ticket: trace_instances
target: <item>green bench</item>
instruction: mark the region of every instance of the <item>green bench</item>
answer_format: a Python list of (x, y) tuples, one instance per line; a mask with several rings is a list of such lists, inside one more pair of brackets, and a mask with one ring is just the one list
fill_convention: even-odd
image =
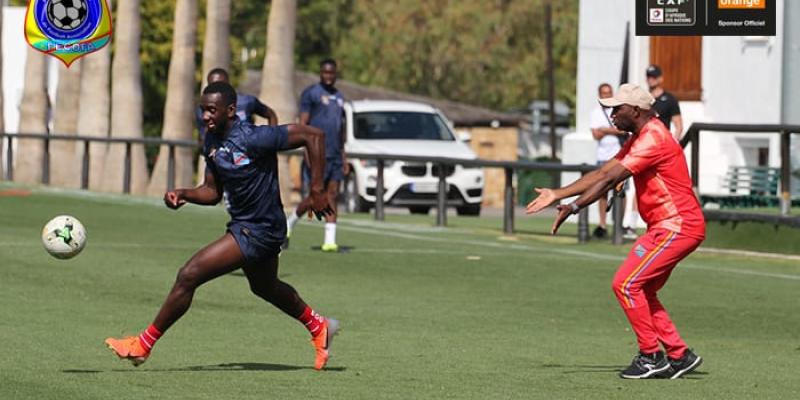
[(730, 166), (724, 178), (722, 186), (730, 193), (726, 195), (701, 195), (701, 202), (705, 207), (705, 203), (716, 203), (722, 208), (741, 208), (776, 207), (780, 205), (779, 191), (780, 181), (780, 169), (768, 167)]

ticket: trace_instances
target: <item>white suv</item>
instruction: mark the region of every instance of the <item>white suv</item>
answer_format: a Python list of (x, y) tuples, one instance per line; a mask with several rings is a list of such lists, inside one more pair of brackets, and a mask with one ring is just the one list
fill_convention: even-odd
[[(347, 103), (345, 107), (347, 134), (346, 153), (386, 154), (475, 159), (475, 155), (467, 144), (455, 137), (448, 121), (438, 110), (429, 105), (415, 102), (361, 100)], [(439, 167), (431, 163), (392, 161), (387, 160), (384, 165), (384, 200), (386, 205), (406, 207), (413, 213), (426, 213), (437, 204)], [(483, 196), (484, 180), (483, 168), (457, 166), (444, 167), (448, 189), (447, 206), (455, 207), (459, 215), (479, 215)], [(349, 212), (366, 212), (375, 204), (377, 169), (375, 160), (362, 160), (350, 158), (351, 173), (345, 180), (345, 191), (346, 207)]]

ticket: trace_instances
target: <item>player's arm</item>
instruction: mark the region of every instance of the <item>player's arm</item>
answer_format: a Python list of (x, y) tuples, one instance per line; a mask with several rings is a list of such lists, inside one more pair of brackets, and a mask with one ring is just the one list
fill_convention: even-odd
[(540, 188), (533, 188), (540, 195), (527, 205), (526, 213), (531, 214), (536, 213), (558, 201), (564, 198), (570, 197), (581, 194), (591, 187), (597, 184), (604, 176), (606, 171), (611, 168), (609, 161), (597, 169), (589, 172), (573, 183), (564, 187), (558, 189)]
[(255, 100), (256, 103), (254, 113), (259, 116), (268, 120), (268, 124), (271, 126), (277, 126), (278, 122), (278, 117), (274, 110), (256, 98)]
[(599, 128), (593, 128), (591, 129), (594, 140), (599, 140), (608, 135), (621, 135), (625, 133), (614, 128), (610, 127), (601, 127)]
[(596, 171), (594, 183), (588, 188), (572, 203), (557, 206), (558, 213), (551, 229), (551, 233), (555, 234), (563, 222), (572, 214), (579, 212), (579, 210), (588, 206), (599, 199), (620, 183), (631, 176), (633, 174), (617, 160), (613, 158), (603, 166), (605, 167)]
[(167, 206), (172, 209), (177, 209), (188, 202), (200, 205), (215, 205), (221, 200), (222, 192), (216, 182), (215, 176), (211, 168), (206, 168), (204, 182), (198, 187), (190, 189), (177, 189), (173, 191), (168, 191), (164, 196), (164, 201)]
[(672, 124), (675, 128), (673, 133), (674, 137), (678, 140), (680, 140), (683, 134), (683, 125), (682, 116), (679, 114), (675, 115), (673, 115), (671, 119)]
[(346, 177), (350, 172), (345, 150), (345, 146), (347, 138), (346, 129), (346, 119), (344, 115), (342, 115), (342, 122), (340, 130), (340, 149), (342, 156), (343, 173)]
[(326, 194), (324, 186), (325, 150), (325, 144), (324, 133), (318, 128), (308, 125), (296, 125), (292, 124), (287, 126), (288, 136), (285, 149), (293, 149), (301, 147), (305, 147), (307, 158), (311, 172), (311, 184), (310, 189), (311, 209), (320, 219), (322, 215), (334, 215), (333, 209)]

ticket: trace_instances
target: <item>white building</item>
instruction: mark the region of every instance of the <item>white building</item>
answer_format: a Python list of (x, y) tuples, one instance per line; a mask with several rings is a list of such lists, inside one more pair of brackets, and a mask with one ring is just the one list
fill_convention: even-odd
[[(590, 113), (597, 104), (597, 86), (605, 81), (616, 87), (619, 83), (623, 57), (626, 23), (630, 23), (630, 57), (628, 81), (646, 87), (644, 70), (651, 63), (660, 64), (664, 70), (665, 86), (680, 86), (684, 93), (679, 96), (685, 130), (694, 122), (760, 124), (800, 124), (800, 26), (796, 23), (800, 18), (800, 2), (776, 0), (776, 37), (717, 36), (664, 38), (635, 37), (635, 2), (628, 0), (584, 0), (580, 2), (578, 53), (576, 131), (564, 137), (564, 163), (595, 163), (595, 142), (592, 138), (589, 126)], [(778, 135), (702, 132), (700, 145), (699, 190), (705, 194), (723, 193), (722, 180), (729, 166), (780, 166), (780, 140)], [(800, 138), (794, 137), (792, 153), (794, 170), (800, 167)], [(576, 174), (563, 174), (563, 184), (577, 179)], [(792, 186), (795, 194), (800, 193), (800, 182), (795, 179)], [(677, 47), (675, 40), (682, 40)]]

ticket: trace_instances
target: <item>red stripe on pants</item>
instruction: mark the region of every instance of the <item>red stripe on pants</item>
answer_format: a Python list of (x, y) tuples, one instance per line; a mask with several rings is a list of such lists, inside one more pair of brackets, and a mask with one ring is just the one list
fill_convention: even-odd
[(641, 353), (652, 353), (659, 350), (659, 342), (663, 344), (668, 355), (672, 358), (680, 358), (687, 347), (681, 338), (665, 309), (657, 297), (657, 291), (663, 287), (677, 263), (687, 256), (703, 241), (663, 229), (654, 229), (649, 231), (635, 242), (631, 252), (619, 268), (612, 282), (612, 288), (636, 335)]

